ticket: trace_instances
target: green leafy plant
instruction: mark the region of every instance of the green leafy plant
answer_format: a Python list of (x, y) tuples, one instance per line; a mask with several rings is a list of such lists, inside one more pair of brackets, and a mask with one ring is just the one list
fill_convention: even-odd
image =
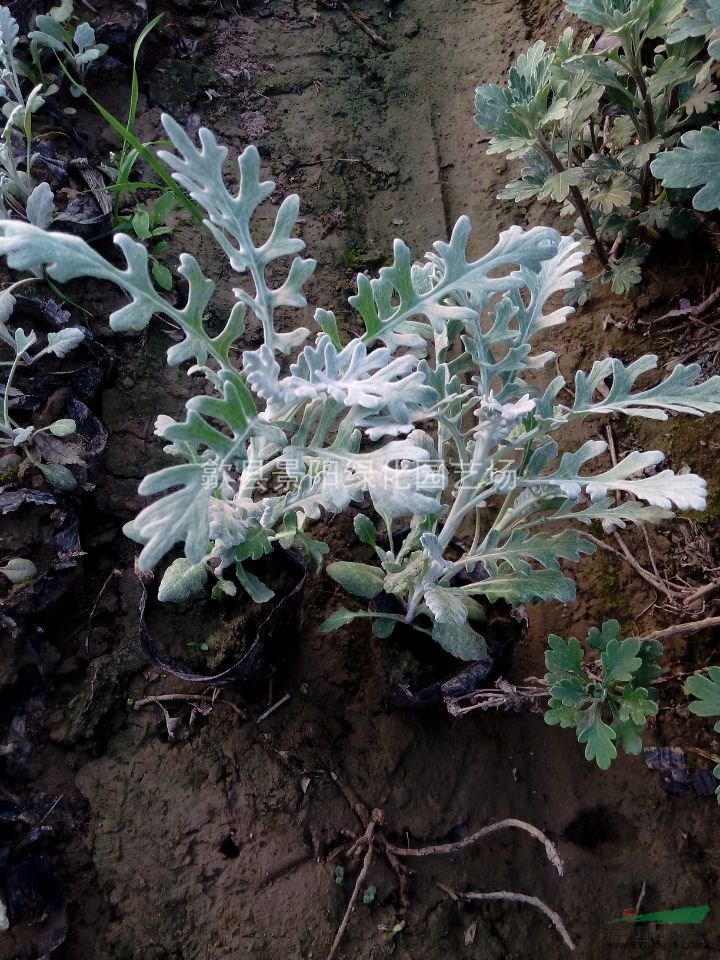
[(376, 885), (370, 884), (364, 890), (362, 898), (365, 905), (370, 906), (375, 901), (377, 894), (377, 890)]
[(172, 288), (172, 273), (157, 257), (167, 250), (166, 237), (172, 233), (172, 227), (168, 225), (168, 219), (176, 204), (176, 197), (174, 191), (165, 191), (156, 200), (145, 203), (137, 204), (132, 215), (120, 218), (120, 228), (132, 233), (140, 241), (146, 244), (150, 259), (152, 276), (159, 287), (167, 292)]
[[(693, 194), (692, 205), (697, 211), (706, 212), (720, 208), (720, 132), (717, 127), (707, 125), (698, 130), (691, 130), (682, 135), (679, 146), (655, 158), (651, 165), (652, 172), (668, 189), (691, 189), (701, 187)], [(688, 16), (677, 22), (670, 40), (680, 42), (692, 38), (700, 37), (707, 41), (708, 53), (713, 60), (720, 60), (720, 4), (715, 0), (688, 0), (686, 5)]]
[[(720, 717), (720, 667), (711, 665), (708, 669), (708, 675), (696, 674), (688, 678), (685, 684), (685, 689), (688, 694), (696, 698), (689, 705), (690, 711), (696, 715), (704, 717)], [(713, 770), (714, 777), (720, 781), (720, 761)], [(714, 732), (720, 732), (720, 718), (714, 725)], [(720, 804), (720, 782), (716, 790), (717, 799)]]
[[(118, 119), (84, 89), (82, 91), (88, 100), (118, 135), (122, 144), (119, 152), (111, 152), (107, 160), (99, 165), (110, 181), (109, 188), (114, 193), (113, 218), (115, 225), (121, 225), (124, 219), (121, 213), (121, 199), (125, 193), (141, 190), (161, 190), (164, 198), (168, 193), (174, 196), (175, 205), (183, 207), (198, 222), (202, 222), (202, 211), (182, 190), (164, 166), (157, 160), (151, 148), (159, 145), (168, 146), (167, 142), (143, 142), (138, 139), (135, 132), (139, 91), (138, 62), (142, 48), (147, 38), (164, 16), (160, 14), (150, 21), (138, 35), (133, 48), (130, 92), (127, 117), (124, 122)], [(160, 184), (146, 180), (133, 178), (136, 168), (141, 161), (159, 178)], [(163, 275), (167, 283), (167, 275)]]
[(703, 212), (720, 209), (720, 130), (714, 127), (706, 126), (699, 130), (690, 131), (681, 137), (681, 145), (657, 158), (652, 165), (653, 172), (662, 181), (664, 186), (675, 189), (682, 188), (701, 188), (694, 193), (692, 204), (695, 209)]
[(608, 620), (598, 629), (592, 627), (588, 633), (586, 652), (575, 637), (566, 641), (554, 634), (549, 637), (545, 659), (547, 671), (545, 678), (550, 696), (544, 717), (547, 724), (576, 729), (578, 741), (585, 746), (585, 757), (605, 770), (617, 755), (618, 744), (627, 754), (639, 754), (642, 748), (641, 732), (645, 729), (648, 717), (657, 715), (657, 696), (651, 685), (661, 673), (658, 663), (663, 651), (662, 643), (655, 640), (642, 640), (634, 637), (622, 638), (618, 620)]
[[(681, 0), (566, 0), (566, 8), (585, 22), (604, 31), (597, 41), (587, 37), (574, 49), (573, 31), (566, 29), (555, 48), (538, 41), (511, 68), (506, 86), (486, 84), (476, 88), (476, 123), (493, 135), (488, 151), (524, 160), (520, 179), (511, 183), (497, 196), (522, 202), (535, 198), (562, 203), (562, 214), (576, 213), (580, 234), (585, 236), (601, 266), (600, 279), (622, 294), (641, 279), (640, 269), (649, 249), (646, 241), (662, 230), (684, 237), (696, 225), (693, 217), (654, 181), (660, 158), (653, 163), (651, 158), (675, 145), (681, 133), (697, 126), (717, 104), (720, 96), (709, 78), (709, 63), (701, 56), (706, 40), (683, 27)], [(581, 299), (588, 295), (588, 286), (577, 288)]]

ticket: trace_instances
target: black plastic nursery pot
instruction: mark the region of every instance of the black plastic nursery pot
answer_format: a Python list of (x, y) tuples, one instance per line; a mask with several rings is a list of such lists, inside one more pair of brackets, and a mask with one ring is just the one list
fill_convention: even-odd
[[(481, 597), (477, 599), (485, 609), (487, 620), (475, 626), (487, 643), (487, 654), (480, 660), (469, 662), (458, 659), (445, 651), (426, 633), (414, 629), (411, 625), (397, 624), (389, 638), (379, 640), (381, 665), (390, 688), (385, 700), (393, 706), (416, 711), (449, 712), (449, 703), (459, 697), (472, 694), (486, 687), (507, 672), (511, 665), (514, 645), (524, 633), (527, 621), (523, 608), (515, 608), (505, 601), (488, 602)], [(392, 613), (404, 613), (403, 609), (395, 597), (382, 593), (369, 603), (372, 610)], [(452, 582), (456, 585), (477, 582), (487, 578), (487, 573), (479, 563), (471, 572), (462, 572)], [(462, 553), (463, 545), (454, 540), (453, 545)]]
[[(237, 596), (205, 601), (189, 601), (185, 604), (162, 603), (143, 586), (140, 608), (139, 638), (142, 649), (152, 664), (162, 671), (189, 682), (221, 687), (234, 687), (249, 693), (280, 673), (290, 660), (302, 621), (302, 608), (308, 563), (299, 551), (277, 547), (266, 558), (245, 566), (275, 592), (275, 596), (262, 605), (253, 604), (239, 592)], [(176, 648), (198, 651), (220, 621), (225, 635), (231, 639), (214, 671), (198, 668), (198, 656), (190, 658), (187, 653), (178, 653)]]

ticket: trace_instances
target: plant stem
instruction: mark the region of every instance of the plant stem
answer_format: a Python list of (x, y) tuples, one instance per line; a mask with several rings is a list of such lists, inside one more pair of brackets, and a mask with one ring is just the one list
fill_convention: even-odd
[[(572, 204), (582, 221), (585, 230), (592, 243), (595, 255), (605, 268), (609, 268), (609, 261), (603, 244), (597, 233), (585, 201), (577, 186), (570, 186), (568, 195)], [(539, 148), (558, 173), (566, 172), (566, 168), (541, 132), (537, 132), (537, 142)]]
[[(645, 143), (649, 142), (656, 136), (656, 126), (652, 103), (643, 72), (642, 64), (639, 60), (639, 49), (636, 49), (630, 38), (622, 42), (627, 43), (626, 49), (630, 71), (638, 89), (641, 98), (645, 132)], [(651, 181), (650, 170), (650, 159), (648, 159), (642, 169), (640, 179), (641, 207), (646, 207), (649, 201)]]
[(5, 385), (3, 404), (3, 424), (10, 429), (11, 426), (9, 418), (9, 409), (10, 387), (18, 366), (22, 353), (17, 353), (10, 369)]

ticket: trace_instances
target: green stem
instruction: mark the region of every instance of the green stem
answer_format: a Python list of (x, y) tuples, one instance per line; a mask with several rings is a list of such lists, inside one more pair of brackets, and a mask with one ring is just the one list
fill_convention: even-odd
[(11, 384), (17, 369), (18, 365), (23, 353), (17, 353), (11, 367), (6, 381), (3, 402), (3, 423), (7, 428), (11, 428), (9, 416), (9, 401)]

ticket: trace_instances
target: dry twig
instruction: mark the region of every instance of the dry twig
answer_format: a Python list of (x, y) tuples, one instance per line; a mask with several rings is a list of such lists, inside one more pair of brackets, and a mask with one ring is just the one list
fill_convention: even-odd
[(278, 709), (290, 700), (290, 694), (286, 693), (282, 698), (272, 705), (256, 720), (256, 724), (259, 724), (273, 714)]
[[(532, 825), (518, 819), (507, 819), (490, 824), (474, 834), (456, 843), (436, 844), (418, 848), (400, 847), (390, 842), (382, 833), (383, 812), (374, 808), (369, 818), (365, 817), (366, 826), (363, 834), (354, 839), (347, 852), (347, 858), (357, 857), (365, 849), (362, 867), (356, 881), (346, 910), (326, 960), (334, 960), (349, 923), (350, 917), (368, 873), (375, 853), (380, 853), (398, 877), (399, 883), (401, 912), (409, 907), (406, 879), (409, 871), (402, 861), (405, 857), (451, 854), (462, 851), (497, 831), (508, 828), (522, 829), (543, 844), (547, 857), (562, 877), (563, 863), (556, 847), (544, 833)], [(574, 949), (560, 918), (540, 901), (535, 902), (536, 898), (527, 898), (523, 895), (508, 894), (506, 898), (530, 902), (546, 913), (568, 944)], [(355, 815), (360, 819), (367, 808), (330, 770), (330, 777), (337, 786)], [(487, 899), (500, 899), (500, 894), (488, 894)]]
[(390, 52), (394, 48), (390, 43), (381, 36), (360, 17), (345, 0), (318, 0), (319, 4), (327, 9), (341, 9), (352, 22), (360, 29), (378, 46), (382, 49)]
[(720, 616), (715, 616), (692, 622), (677, 624), (666, 628), (653, 631), (645, 636), (643, 640), (664, 640), (672, 637), (691, 634), (715, 627), (720, 626)]
[(487, 901), (500, 900), (523, 903), (533, 906), (547, 916), (569, 949), (574, 952), (575, 947), (561, 918), (558, 914), (537, 897), (506, 891), (497, 891), (484, 893), (480, 892), (460, 892), (439, 883), (438, 887), (457, 901)]
[(399, 857), (439, 855), (456, 853), (473, 845), (500, 830), (511, 828), (521, 829), (535, 838), (544, 846), (548, 858), (561, 877), (564, 872), (564, 865), (557, 849), (550, 839), (536, 827), (523, 821), (512, 818), (508, 818), (486, 826), (479, 831), (462, 840), (450, 843), (428, 845), (420, 848), (402, 847), (387, 843), (386, 848)]
[(383, 38), (360, 17), (344, 0), (340, 0), (338, 5), (353, 23), (357, 26), (379, 47), (387, 51), (392, 51), (393, 45)]
[(361, 846), (365, 846), (366, 850), (362, 867), (357, 878), (346, 910), (326, 960), (331, 960), (335, 957), (349, 922), (350, 917), (360, 894), (361, 889), (369, 871), (374, 851), (374, 837), (376, 829), (383, 821), (383, 815), (380, 810), (374, 809), (364, 834), (356, 840), (347, 855), (352, 856), (359, 850)]

